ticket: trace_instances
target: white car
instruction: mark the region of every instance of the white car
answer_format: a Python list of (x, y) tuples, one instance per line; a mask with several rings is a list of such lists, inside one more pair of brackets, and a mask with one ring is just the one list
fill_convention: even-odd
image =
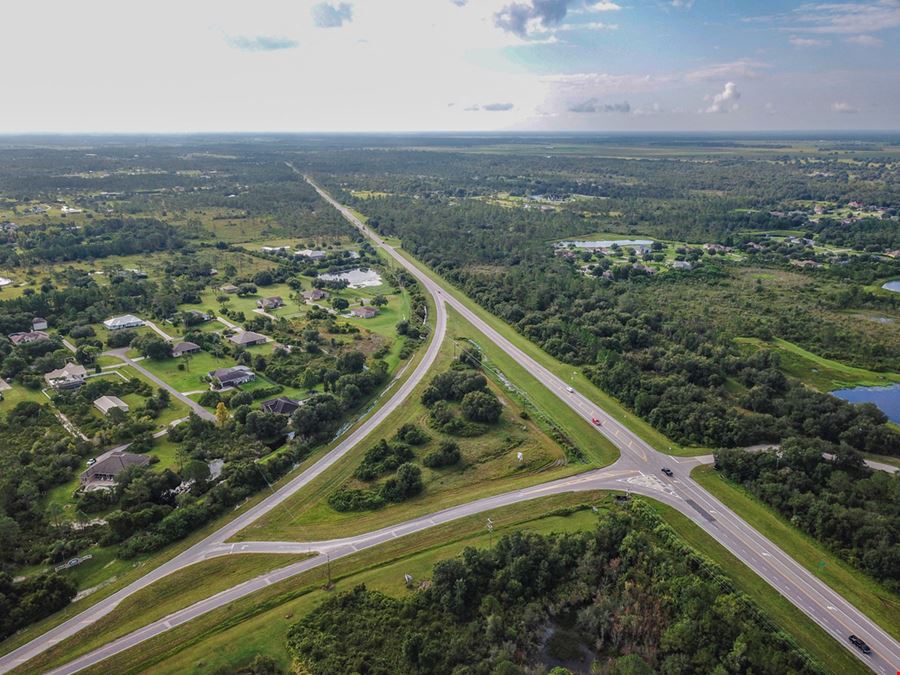
[(566, 389), (568, 393), (574, 393), (574, 389), (571, 387), (567, 387)]
[(91, 466), (97, 462), (96, 458), (91, 458), (87, 460), (87, 465), (90, 466)]

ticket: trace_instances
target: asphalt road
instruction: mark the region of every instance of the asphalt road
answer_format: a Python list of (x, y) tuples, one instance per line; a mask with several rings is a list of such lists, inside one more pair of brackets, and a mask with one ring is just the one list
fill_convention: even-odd
[[(578, 392), (569, 392), (566, 383), (528, 356), (361, 223), (353, 214), (310, 181), (319, 193), (374, 242), (412, 273), (434, 297), (438, 313), (435, 334), (424, 358), (410, 378), (372, 418), (307, 471), (209, 537), (117, 593), (23, 647), (0, 658), (0, 672), (7, 672), (112, 610), (124, 597), (191, 563), (211, 557), (251, 552), (290, 553), (316, 551), (321, 554), (250, 580), (179, 611), (78, 658), (52, 673), (73, 673), (183, 623), (274, 583), (325, 563), (326, 554), (332, 559), (467, 516), (549, 495), (579, 490), (616, 489), (647, 495), (678, 509), (744, 562), (875, 672), (893, 674), (900, 663), (900, 646), (888, 634), (689, 478), (690, 470), (703, 460), (671, 457), (658, 452)], [(621, 458), (609, 467), (464, 504), (366, 534), (321, 542), (249, 542), (227, 543), (227, 539), (276, 506), (321, 473), (372, 430), (405, 399), (433, 362), (443, 337), (446, 320), (445, 303), (452, 306), (590, 424), (595, 416), (603, 423), (596, 429), (620, 448)], [(873, 655), (863, 656), (846, 641), (853, 632), (872, 646)], [(671, 479), (660, 472), (663, 466), (675, 471)]]
[(187, 405), (196, 414), (203, 419), (210, 421), (215, 421), (215, 416), (198, 403), (186, 396), (145, 368), (138, 362), (126, 355), (127, 348), (121, 348), (104, 352), (105, 355), (112, 356), (119, 359), (139, 372), (160, 387), (164, 389), (179, 400)]

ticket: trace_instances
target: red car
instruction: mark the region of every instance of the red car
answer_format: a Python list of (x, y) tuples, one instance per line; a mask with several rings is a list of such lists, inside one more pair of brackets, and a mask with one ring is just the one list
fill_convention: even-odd
[(592, 423), (596, 426), (601, 426), (602, 423), (601, 422), (598, 418), (594, 417), (592, 419)]

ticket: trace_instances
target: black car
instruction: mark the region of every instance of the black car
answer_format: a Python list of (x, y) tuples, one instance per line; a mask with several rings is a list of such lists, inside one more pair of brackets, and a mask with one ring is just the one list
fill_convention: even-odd
[(853, 645), (863, 653), (867, 655), (871, 653), (870, 647), (860, 638), (855, 635), (850, 635), (849, 640)]
[(672, 477), (674, 474), (672, 470), (667, 467), (664, 467), (661, 469), (662, 473), (663, 473), (669, 477)]

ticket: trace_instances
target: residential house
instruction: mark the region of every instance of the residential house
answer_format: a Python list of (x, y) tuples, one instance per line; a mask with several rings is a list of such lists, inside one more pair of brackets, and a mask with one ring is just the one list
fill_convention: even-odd
[(242, 331), (232, 335), (228, 338), (232, 343), (241, 346), (249, 346), (265, 344), (267, 340), (266, 336), (250, 331)]
[(108, 319), (103, 322), (104, 326), (109, 330), (117, 330), (138, 327), (144, 325), (144, 321), (133, 315), (128, 314)]
[(232, 284), (226, 284), (219, 287), (219, 290), (227, 294), (234, 294), (238, 292), (239, 288)]
[(260, 251), (264, 253), (274, 254), (279, 253), (285, 252), (290, 248), (287, 246), (278, 246), (274, 247), (270, 246), (261, 246)]
[(723, 253), (731, 251), (731, 248), (720, 244), (711, 243), (707, 243), (703, 245), (703, 249), (709, 252)]
[(112, 409), (118, 409), (124, 412), (129, 412), (129, 405), (116, 396), (105, 395), (93, 401), (93, 405), (103, 414), (108, 415)]
[(889, 251), (884, 254), (892, 258), (896, 259), (900, 258), (900, 249), (897, 250)]
[(64, 390), (78, 388), (83, 384), (88, 372), (82, 365), (73, 363), (68, 363), (62, 368), (51, 371), (44, 375), (45, 381), (53, 388), (59, 390)]
[(15, 345), (26, 344), (39, 341), (48, 340), (49, 336), (45, 331), (30, 331), (28, 332), (19, 332), (11, 334), (8, 336), (11, 342)]
[(378, 309), (374, 307), (366, 306), (358, 307), (351, 310), (351, 315), (352, 315), (358, 318), (369, 319), (374, 318), (378, 313)]
[(262, 412), (289, 415), (290, 415), (300, 407), (303, 402), (286, 397), (279, 397), (274, 399), (266, 400), (261, 405)]
[(322, 300), (328, 297), (328, 293), (321, 289), (315, 288), (310, 290), (302, 292), (302, 297), (308, 302), (312, 302)]
[(82, 473), (80, 479), (85, 490), (108, 489), (115, 487), (118, 476), (131, 466), (146, 466), (150, 461), (150, 457), (122, 451), (112, 451), (95, 463)]
[(300, 257), (307, 258), (313, 260), (321, 260), (327, 257), (327, 252), (320, 250), (303, 249), (295, 252), (295, 257)]
[(41, 317), (34, 317), (32, 321), (32, 330), (37, 331), (46, 330), (48, 327), (48, 323), (46, 319)]
[(688, 270), (692, 269), (692, 264), (687, 261), (678, 260), (672, 261), (672, 268), (680, 270)]
[(193, 309), (187, 311), (184, 313), (188, 319), (188, 323), (202, 323), (210, 321), (213, 317), (211, 315), (205, 312), (198, 310)]
[(257, 300), (257, 307), (264, 310), (273, 309), (284, 306), (283, 299), (279, 296), (271, 296), (273, 297), (268, 297)]
[(255, 373), (246, 366), (239, 365), (237, 366), (219, 369), (207, 373), (214, 384), (220, 388), (237, 386), (251, 381), (255, 379)]
[(188, 341), (182, 341), (174, 345), (172, 349), (172, 357), (180, 357), (185, 355), (194, 354), (202, 351), (200, 346), (195, 343)]

